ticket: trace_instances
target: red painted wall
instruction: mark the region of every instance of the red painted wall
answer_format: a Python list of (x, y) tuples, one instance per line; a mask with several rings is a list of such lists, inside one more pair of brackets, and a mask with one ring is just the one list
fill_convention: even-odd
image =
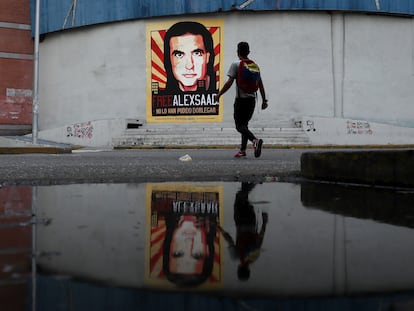
[(0, 21), (17, 23), (30, 24), (30, 0), (2, 0), (0, 3)]

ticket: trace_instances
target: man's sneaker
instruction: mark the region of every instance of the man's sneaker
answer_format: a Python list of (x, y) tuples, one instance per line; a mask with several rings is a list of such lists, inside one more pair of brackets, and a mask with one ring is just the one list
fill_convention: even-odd
[(238, 158), (242, 157), (246, 157), (246, 153), (245, 151), (241, 151), (241, 150), (237, 152), (234, 156), (234, 157)]
[(262, 139), (256, 139), (257, 140), (254, 140), (253, 144), (254, 152), (254, 156), (257, 157), (255, 158), (260, 157), (261, 153), (261, 152), (263, 141)]

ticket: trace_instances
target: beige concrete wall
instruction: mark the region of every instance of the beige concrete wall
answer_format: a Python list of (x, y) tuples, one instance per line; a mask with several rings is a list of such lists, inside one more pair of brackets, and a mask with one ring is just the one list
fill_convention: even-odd
[[(411, 104), (414, 100), (413, 83), (413, 22), (411, 18), (354, 14), (303, 12), (238, 12), (201, 16), (205, 19), (218, 19), (224, 21), (224, 71), (221, 81), (225, 80), (228, 66), (236, 57), (235, 47), (238, 42), (244, 40), (251, 44), (251, 55), (261, 66), (263, 79), (267, 90), (270, 107), (264, 112), (257, 109), (252, 121), (253, 126), (275, 127), (276, 121), (305, 116), (347, 118), (360, 119), (403, 126), (413, 126), (414, 109)], [(165, 21), (165, 19), (150, 19), (108, 24), (49, 34), (40, 46), (40, 93), (39, 128), (45, 130), (93, 120), (127, 118), (138, 119), (145, 123), (146, 113), (146, 22)], [(224, 95), (224, 117), (220, 127), (233, 127), (232, 109), (234, 89)], [(162, 124), (161, 127), (192, 127), (204, 124)], [(189, 16), (185, 19), (201, 18)]]

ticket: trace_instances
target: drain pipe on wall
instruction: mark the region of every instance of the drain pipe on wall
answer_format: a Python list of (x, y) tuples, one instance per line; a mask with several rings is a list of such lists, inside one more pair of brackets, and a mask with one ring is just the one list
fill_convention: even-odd
[(32, 124), (32, 140), (33, 144), (37, 144), (38, 134), (38, 111), (39, 101), (38, 97), (39, 89), (38, 91), (39, 81), (39, 39), (40, 7), (40, 0), (36, 0), (35, 17), (35, 27), (34, 62), (34, 67), (33, 90), (33, 96), (32, 113), (33, 117)]

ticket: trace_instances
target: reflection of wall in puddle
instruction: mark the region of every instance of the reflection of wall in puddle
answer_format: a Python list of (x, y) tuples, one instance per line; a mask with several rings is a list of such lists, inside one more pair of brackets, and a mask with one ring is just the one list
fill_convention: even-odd
[(57, 252), (61, 255), (47, 257), (40, 257), (38, 262), (41, 267), (64, 274), (118, 283), (125, 285), (137, 285), (143, 277), (143, 265), (145, 238), (145, 185), (103, 184), (91, 185), (76, 185), (45, 187), (39, 187), (37, 204), (39, 216), (53, 219), (50, 226), (38, 226), (38, 246), (39, 252)]
[[(302, 294), (320, 294), (325, 295), (346, 292), (372, 291), (413, 288), (414, 270), (407, 264), (414, 261), (414, 254), (410, 247), (414, 244), (414, 236), (411, 229), (377, 223), (355, 218), (346, 218), (340, 215), (303, 207), (301, 200), (301, 186), (281, 183), (264, 183), (256, 186), (249, 196), (250, 201), (258, 208), (268, 210), (269, 220), (263, 244), (264, 251), (251, 268), (250, 280), (241, 284), (237, 277), (237, 265), (224, 248), (223, 284), (225, 289), (251, 293)], [(145, 198), (145, 184), (133, 185), (76, 185), (39, 188), (38, 203), (39, 217), (52, 217), (52, 225), (38, 228), (39, 251), (60, 252), (61, 256), (41, 257), (38, 262), (42, 268), (75, 276), (118, 283), (127, 286), (144, 286), (146, 224)], [(233, 207), (235, 195), (241, 183), (223, 183), (223, 226), (233, 237), (236, 229), (233, 217)]]
[(31, 220), (32, 189), (29, 186), (9, 187), (4, 186), (0, 188), (0, 305), (0, 309), (17, 310), (23, 310), (25, 298), (24, 293), (28, 290), (29, 284), (26, 277), (30, 272), (31, 250), (31, 242), (32, 230), (28, 224)]

